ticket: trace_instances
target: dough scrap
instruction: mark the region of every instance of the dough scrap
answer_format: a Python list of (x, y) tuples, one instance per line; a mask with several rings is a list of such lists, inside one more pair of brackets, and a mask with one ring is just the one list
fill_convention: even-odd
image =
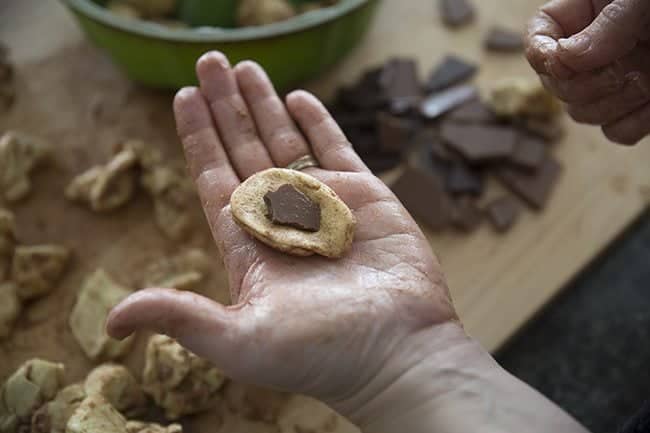
[(182, 433), (183, 431), (182, 426), (178, 424), (171, 424), (167, 426), (163, 426), (155, 423), (146, 423), (138, 421), (128, 421), (126, 425), (126, 429), (127, 433)]
[(11, 271), (11, 279), (18, 285), (18, 295), (21, 300), (29, 300), (44, 296), (52, 291), (63, 275), (71, 254), (69, 249), (63, 246), (57, 245), (47, 245), (25, 246), (16, 246), (13, 257)]
[(74, 412), (85, 398), (86, 394), (82, 384), (74, 384), (61, 389), (57, 394), (53, 400), (40, 407), (33, 415), (31, 421), (31, 433), (65, 433), (67, 423)]
[(257, 387), (233, 382), (229, 382), (224, 391), (224, 395), (228, 408), (233, 412), (251, 421), (262, 422), (270, 424), (276, 424), (289, 399), (289, 395), (278, 392)]
[(75, 338), (85, 353), (90, 359), (97, 360), (101, 359), (110, 360), (116, 359), (126, 354), (133, 342), (133, 335), (121, 341), (110, 338), (105, 332), (104, 325), (110, 309), (116, 305), (130, 294), (130, 290), (114, 282), (103, 269), (98, 269), (83, 282), (75, 305), (69, 319), (69, 324)]
[(30, 176), (34, 169), (48, 159), (51, 152), (51, 148), (49, 144), (39, 138), (15, 131), (7, 131), (0, 138), (0, 194), (9, 202), (19, 201), (27, 196), (31, 189), (31, 183)]
[(519, 78), (504, 79), (499, 82), (491, 89), (486, 102), (498, 116), (512, 118), (531, 116), (530, 117), (550, 118), (555, 116), (560, 113), (562, 109), (561, 105), (557, 99), (547, 91), (537, 79), (533, 80), (517, 77)]
[(337, 431), (357, 431), (339, 415), (322, 403), (317, 403), (308, 397), (298, 396), (292, 396), (290, 403), (285, 406), (285, 410), (280, 414), (277, 425), (280, 433), (325, 433)]
[[(238, 187), (232, 195), (230, 201), (233, 218), (243, 229), (262, 242), (276, 249), (293, 255), (306, 256), (317, 254), (332, 258), (340, 258), (349, 249), (353, 241), (356, 219), (351, 211), (332, 189), (315, 178), (299, 171), (275, 168), (260, 172), (250, 177)], [(290, 184), (321, 206), (321, 229), (317, 232), (311, 233), (288, 227), (273, 224), (266, 215), (266, 207), (263, 198), (267, 192), (277, 190), (282, 184)]]
[(8, 282), (0, 283), (0, 341), (5, 338), (9, 337), (13, 329), (14, 324), (20, 313), (22, 308), (17, 292), (17, 285), (9, 280)]
[(123, 0), (112, 0), (107, 3), (106, 8), (108, 10), (112, 13), (119, 16), (131, 19), (138, 19), (142, 17), (142, 15), (138, 9), (127, 3)]
[(77, 407), (69, 419), (66, 426), (66, 433), (126, 433), (126, 426), (127, 420), (114, 408), (110, 404), (101, 394), (93, 394), (85, 398)]
[(100, 394), (116, 409), (121, 413), (129, 416), (133, 416), (141, 413), (146, 404), (146, 398), (139, 384), (127, 368), (121, 365), (108, 363), (99, 366), (92, 370), (88, 375), (84, 384), (84, 388), (86, 395)]
[(269, 24), (276, 22), (283, 21), (296, 15), (296, 11), (288, 0), (241, 0), (238, 7), (237, 16), (238, 25), (243, 27), (248, 26), (257, 26)]
[(164, 335), (154, 335), (149, 340), (146, 351), (146, 359), (143, 374), (143, 387), (146, 393), (152, 397), (156, 404), (165, 410), (165, 416), (172, 421), (182, 416), (197, 413), (214, 407), (221, 399), (220, 391), (226, 380), (222, 372), (209, 362), (189, 352), (174, 340)]
[(180, 290), (190, 290), (203, 280), (206, 274), (210, 272), (211, 266), (211, 261), (205, 252), (197, 248), (193, 248), (181, 253), (175, 256), (159, 260), (146, 267), (144, 272), (145, 277), (142, 283), (142, 287), (174, 288)]

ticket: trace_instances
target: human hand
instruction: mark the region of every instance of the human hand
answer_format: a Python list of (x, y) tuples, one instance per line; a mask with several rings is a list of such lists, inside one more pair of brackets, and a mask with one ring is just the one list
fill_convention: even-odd
[[(345, 401), (351, 409), (365, 404), (355, 397), (364, 393), (360, 391), (391, 363), (396, 377), (421, 355), (465, 340), (439, 266), (428, 242), (412, 218), (387, 187), (366, 168), (324, 106), (312, 95), (302, 90), (289, 94), (284, 105), (260, 65), (245, 61), (232, 68), (222, 53), (212, 52), (203, 56), (196, 65), (201, 88), (185, 88), (178, 92), (174, 104), (178, 132), (210, 226), (228, 273), (233, 306), (227, 307), (193, 293), (161, 289), (142, 290), (132, 295), (112, 311), (107, 324), (108, 333), (122, 339), (138, 329), (148, 329), (171, 336), (195, 353), (210, 360), (235, 380), (318, 397), (332, 404)], [(299, 258), (280, 253), (254, 240), (233, 221), (229, 204), (230, 195), (241, 182), (254, 173), (272, 167), (283, 167), (312, 151), (322, 167), (305, 170), (333, 188), (354, 213), (358, 222), (352, 249), (339, 261), (319, 257)], [(426, 348), (409, 348), (408, 341), (428, 335)]]
[(552, 0), (541, 8), (530, 24), (527, 40), (527, 57), (534, 69), (539, 73), (546, 88), (568, 104), (569, 114), (578, 122), (602, 126), (604, 134), (612, 141), (629, 145), (634, 144), (650, 133), (650, 15), (650, 2), (643, 0)]

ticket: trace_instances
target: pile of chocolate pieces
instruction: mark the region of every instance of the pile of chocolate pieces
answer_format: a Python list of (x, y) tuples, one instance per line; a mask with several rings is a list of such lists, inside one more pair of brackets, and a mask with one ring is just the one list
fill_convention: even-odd
[[(505, 84), (492, 93), (493, 99), (482, 101), (476, 88), (465, 83), (477, 73), (477, 66), (454, 56), (447, 56), (432, 72), (426, 84), (420, 83), (415, 60), (396, 58), (377, 68), (367, 71), (355, 85), (341, 88), (331, 110), (356, 150), (376, 175), (400, 167), (402, 172), (391, 188), (409, 211), (421, 222), (436, 230), (451, 228), (464, 232), (472, 232), (488, 218), (497, 232), (504, 232), (513, 227), (522, 209), (522, 203), (534, 210), (540, 210), (545, 207), (562, 171), (561, 165), (552, 155), (552, 144), (560, 139), (563, 132), (559, 117), (560, 106), (534, 81), (532, 90), (516, 80)], [(486, 181), (491, 175), (511, 192), (488, 202), (484, 196)]]

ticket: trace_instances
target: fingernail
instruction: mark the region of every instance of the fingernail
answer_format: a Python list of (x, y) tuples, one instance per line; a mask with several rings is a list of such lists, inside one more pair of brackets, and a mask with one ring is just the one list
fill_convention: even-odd
[(581, 53), (586, 51), (590, 48), (591, 44), (591, 38), (586, 34), (579, 34), (569, 38), (565, 38), (559, 39), (558, 44), (560, 51), (570, 51), (576, 53)]

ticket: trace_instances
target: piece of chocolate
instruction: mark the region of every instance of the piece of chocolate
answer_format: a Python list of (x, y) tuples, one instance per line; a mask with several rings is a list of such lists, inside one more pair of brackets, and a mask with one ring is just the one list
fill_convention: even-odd
[(552, 119), (532, 118), (529, 117), (524, 119), (520, 123), (522, 128), (530, 133), (535, 135), (543, 139), (548, 143), (553, 143), (563, 138), (566, 132), (563, 124), (561, 120), (556, 118)]
[(416, 106), (421, 97), (420, 93), (421, 89), (417, 69), (417, 64), (413, 59), (395, 58), (387, 62), (384, 66), (378, 80), (380, 88), (388, 101), (389, 107), (394, 114), (401, 114), (407, 112), (412, 107)]
[(473, 164), (508, 158), (513, 153), (517, 138), (515, 130), (506, 127), (465, 124), (461, 124), (450, 122), (446, 122), (442, 125), (441, 132), (441, 136), (451, 148), (461, 154), (468, 163)]
[(439, 7), (441, 16), (443, 21), (447, 26), (456, 28), (470, 23), (475, 18), (475, 9), (470, 0), (439, 0)]
[(510, 155), (509, 160), (513, 164), (526, 169), (536, 170), (545, 160), (548, 152), (547, 145), (542, 139), (526, 134), (521, 134), (515, 148), (514, 152)]
[(386, 104), (386, 98), (380, 86), (379, 81), (382, 72), (382, 68), (374, 68), (365, 72), (361, 78), (355, 85), (339, 89), (338, 98), (338, 102), (349, 108), (361, 110), (369, 110), (381, 108)]
[(508, 196), (504, 196), (491, 201), (486, 207), (486, 211), (495, 230), (502, 233), (507, 231), (513, 227), (517, 220), (521, 212), (521, 207), (517, 201), (512, 197)]
[[(408, 164), (436, 175), (440, 182), (444, 183), (450, 167), (451, 159), (447, 160), (440, 158), (436, 155), (436, 145), (426, 141), (422, 141), (411, 148), (406, 158)], [(450, 154), (449, 158), (453, 158)]]
[(495, 172), (496, 176), (506, 187), (519, 196), (532, 207), (539, 210), (544, 208), (548, 201), (562, 173), (562, 167), (558, 161), (548, 156), (539, 168), (534, 172), (529, 172), (510, 166), (506, 166), (502, 167)]
[(374, 110), (349, 111), (337, 110), (331, 113), (341, 128), (345, 131), (353, 128), (358, 129), (373, 129), (376, 125), (376, 116)]
[(484, 189), (484, 180), (482, 175), (478, 172), (469, 168), (468, 166), (461, 162), (454, 162), (451, 165), (446, 174), (446, 188), (449, 193), (453, 195), (469, 195), (477, 197), (483, 193)]
[(478, 92), (474, 86), (468, 85), (464, 85), (451, 88), (438, 93), (433, 94), (421, 102), (420, 107), (420, 114), (425, 118), (431, 120), (435, 119), (473, 99), (478, 96)]
[(376, 153), (372, 154), (367, 154), (362, 156), (362, 159), (364, 162), (372, 172), (377, 174), (391, 170), (397, 167), (401, 163), (402, 159), (400, 153)]
[(467, 197), (461, 197), (453, 202), (451, 218), (451, 224), (457, 229), (466, 233), (472, 232), (480, 226), (484, 218), (484, 214), (480, 208), (476, 204), (475, 200)]
[(319, 204), (311, 200), (310, 198), (290, 184), (284, 184), (275, 191), (269, 191), (264, 197), (268, 212), (267, 216), (275, 224), (293, 227), (302, 230), (312, 232), (316, 232), (320, 230), (321, 209)]
[(344, 131), (348, 139), (352, 144), (354, 149), (360, 156), (371, 154), (375, 154), (379, 152), (379, 148), (377, 136), (375, 132), (369, 132), (364, 130), (354, 129)]
[(447, 120), (459, 123), (469, 123), (492, 124), (497, 122), (498, 118), (490, 108), (486, 104), (479, 100), (475, 100), (467, 103), (452, 111), (446, 118)]
[(397, 117), (387, 113), (381, 112), (377, 114), (377, 134), (381, 150), (385, 152), (400, 152), (407, 148), (410, 144), (415, 128), (414, 122), (407, 118)]
[(415, 217), (425, 223), (434, 230), (439, 230), (448, 226), (451, 218), (452, 207), (449, 197), (445, 192), (440, 178), (433, 173), (409, 163), (402, 174), (392, 186), (392, 190), (409, 212)]
[(524, 42), (522, 34), (511, 30), (499, 27), (492, 27), (487, 34), (484, 43), (486, 49), (490, 51), (503, 52), (516, 52), (523, 51), (524, 47)]
[(433, 92), (441, 90), (468, 80), (474, 76), (479, 69), (475, 64), (471, 63), (452, 55), (448, 55), (435, 67), (430, 76), (428, 81), (427, 88), (428, 92)]

